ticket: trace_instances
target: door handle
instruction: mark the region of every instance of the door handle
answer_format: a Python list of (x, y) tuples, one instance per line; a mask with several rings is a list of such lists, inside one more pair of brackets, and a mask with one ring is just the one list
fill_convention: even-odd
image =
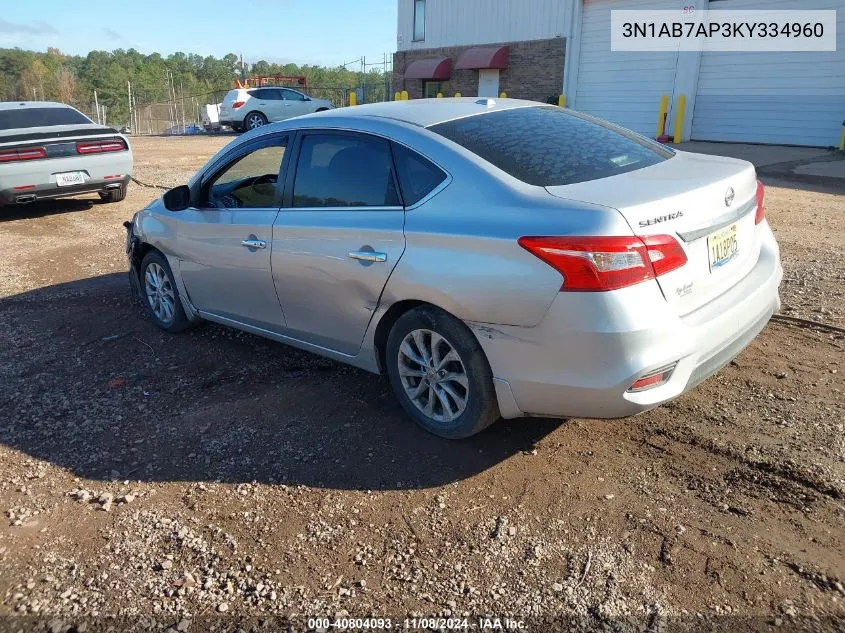
[(387, 258), (387, 253), (367, 251), (354, 251), (347, 254), (350, 258), (362, 261), (371, 262), (385, 262)]
[(254, 239), (246, 239), (241, 242), (242, 246), (249, 248), (262, 249), (266, 248), (266, 242), (262, 240)]

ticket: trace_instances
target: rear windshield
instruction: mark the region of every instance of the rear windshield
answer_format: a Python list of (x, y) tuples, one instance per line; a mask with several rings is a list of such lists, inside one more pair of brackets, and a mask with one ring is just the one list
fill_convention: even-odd
[(39, 107), (24, 107), (19, 109), (0, 110), (0, 130), (6, 130), (47, 126), (83, 124), (89, 124), (93, 122), (82, 114), (70, 108), (58, 107), (47, 108)]
[(672, 151), (658, 144), (590, 118), (554, 107), (539, 106), (484, 113), (435, 125), (429, 129), (457, 143), (516, 178), (531, 185), (544, 186), (564, 185), (598, 179), (639, 169), (662, 162), (673, 155)]

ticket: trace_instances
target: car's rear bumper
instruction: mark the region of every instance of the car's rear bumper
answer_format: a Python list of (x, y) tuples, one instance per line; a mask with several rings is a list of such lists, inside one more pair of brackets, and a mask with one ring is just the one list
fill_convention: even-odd
[(29, 186), (25, 189), (8, 188), (0, 190), (0, 205), (23, 204), (40, 200), (61, 198), (90, 193), (101, 193), (127, 186), (130, 180), (130, 176), (126, 175), (120, 178), (110, 179), (90, 179), (83, 184), (59, 187), (54, 182)]
[[(82, 194), (106, 191), (112, 188), (125, 187), (131, 176), (133, 169), (133, 157), (131, 151), (126, 151), (6, 163), (0, 167), (0, 204), (12, 204), (40, 199), (60, 198)], [(82, 172), (85, 181), (79, 185), (57, 186), (57, 173)]]
[[(559, 293), (542, 324), (532, 328), (470, 324), (486, 353), (497, 380), (499, 398), (506, 394), (503, 415), (510, 418), (520, 414), (559, 417), (619, 418), (637, 414), (677, 397), (726, 365), (752, 341), (780, 306), (778, 289), (782, 276), (778, 246), (768, 226), (763, 227), (765, 233), (758, 263), (744, 279), (715, 300), (682, 318), (674, 313), (654, 281), (607, 293)], [(637, 392), (628, 392), (629, 386), (643, 375), (676, 362), (671, 378), (660, 386)], [(508, 385), (514, 400), (508, 401), (503, 381)]]

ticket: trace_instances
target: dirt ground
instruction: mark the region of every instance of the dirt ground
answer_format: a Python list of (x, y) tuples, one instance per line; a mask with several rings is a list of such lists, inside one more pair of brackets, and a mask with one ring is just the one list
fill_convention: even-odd
[[(730, 365), (682, 399), (635, 418), (611, 421), (530, 419), (500, 422), (478, 437), (462, 442), (441, 441), (417, 429), (402, 413), (384, 379), (259, 338), (208, 324), (176, 336), (157, 331), (128, 293), (122, 222), (161, 192), (132, 184), (125, 202), (111, 205), (73, 200), (0, 210), (0, 513), (0, 629), (19, 630), (45, 616), (61, 632), (80, 616), (156, 616), (160, 625), (201, 631), (202, 617), (221, 623), (234, 616), (302, 616), (378, 616), (398, 623), (408, 616), (497, 616), (521, 619), (528, 630), (557, 630), (532, 624), (550, 616), (574, 616), (583, 624), (617, 626), (623, 617), (649, 627), (664, 617), (736, 624), (757, 621), (769, 626), (812, 621), (821, 629), (841, 625), (845, 614), (845, 361), (845, 337), (838, 333), (774, 322)], [(845, 194), (769, 181), (767, 212), (781, 245), (785, 271), (783, 314), (845, 327)], [(180, 185), (231, 137), (135, 139), (136, 178), (148, 183)]]

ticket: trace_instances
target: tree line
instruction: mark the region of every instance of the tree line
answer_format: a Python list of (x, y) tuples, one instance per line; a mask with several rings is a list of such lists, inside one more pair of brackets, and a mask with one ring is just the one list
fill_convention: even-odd
[[(109, 124), (120, 125), (129, 122), (128, 82), (130, 81), (137, 105), (169, 101), (168, 75), (172, 78), (173, 90), (178, 98), (197, 97), (200, 104), (217, 102), (242, 77), (254, 75), (304, 75), (309, 85), (318, 88), (353, 89), (362, 83), (361, 73), (344, 67), (333, 68), (314, 65), (278, 64), (262, 60), (242, 67), (237, 54), (229, 53), (222, 58), (177, 52), (164, 57), (158, 53), (145, 55), (136, 50), (91, 51), (86, 55), (67, 55), (55, 48), (40, 52), (16, 49), (0, 49), (0, 101), (29, 100), (60, 101), (71, 105), (91, 116), (93, 111), (94, 90), (100, 104), (107, 106)], [(368, 84), (383, 84), (383, 73), (377, 69), (371, 69), (363, 79)]]

